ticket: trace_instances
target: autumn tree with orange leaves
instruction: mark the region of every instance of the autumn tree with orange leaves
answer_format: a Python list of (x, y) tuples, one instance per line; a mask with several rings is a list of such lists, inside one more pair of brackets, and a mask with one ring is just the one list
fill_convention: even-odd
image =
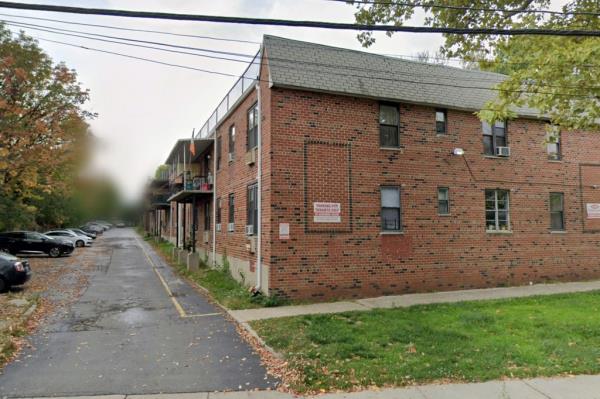
[(76, 73), (61, 63), (57, 64), (39, 47), (36, 41), (22, 33), (16, 36), (0, 25), (0, 230), (19, 227), (23, 228), (35, 225), (36, 215), (39, 211), (39, 200), (49, 195), (68, 196), (73, 182), (86, 157), (89, 137), (87, 120), (94, 116), (83, 108), (90, 95), (77, 80)]

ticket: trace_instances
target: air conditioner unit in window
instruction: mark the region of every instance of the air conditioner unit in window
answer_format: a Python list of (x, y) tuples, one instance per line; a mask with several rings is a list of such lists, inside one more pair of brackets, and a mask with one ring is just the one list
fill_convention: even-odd
[(258, 238), (255, 236), (251, 236), (250, 238), (249, 236), (249, 241), (247, 245), (248, 250), (252, 253), (256, 253), (257, 248), (257, 244)]
[(252, 225), (246, 225), (246, 235), (250, 236), (253, 235), (254, 235), (254, 226)]
[(231, 162), (234, 160), (234, 154), (232, 153), (228, 153), (228, 161)]
[(255, 163), (256, 161), (257, 154), (257, 150), (256, 147), (247, 151), (245, 155), (245, 160), (247, 165), (251, 165)]
[(234, 231), (235, 227), (234, 223), (228, 223), (228, 232), (232, 232)]
[(496, 150), (496, 155), (502, 157), (506, 157), (510, 156), (510, 147), (497, 147)]
[(220, 232), (221, 230), (221, 225), (222, 224), (218, 223), (216, 225), (216, 231)]

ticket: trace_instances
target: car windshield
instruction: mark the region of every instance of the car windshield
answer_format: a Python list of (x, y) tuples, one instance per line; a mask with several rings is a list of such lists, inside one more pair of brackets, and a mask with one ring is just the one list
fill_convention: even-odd
[(18, 259), (18, 258), (10, 254), (3, 252), (0, 251), (0, 258), (9, 261), (13, 261)]

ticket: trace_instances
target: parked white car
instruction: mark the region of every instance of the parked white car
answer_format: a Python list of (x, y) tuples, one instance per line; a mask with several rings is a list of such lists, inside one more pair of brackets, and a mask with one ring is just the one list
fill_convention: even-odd
[(79, 235), (72, 231), (68, 230), (53, 230), (45, 233), (44, 234), (51, 237), (59, 237), (69, 241), (73, 243), (76, 247), (80, 247), (89, 246), (92, 244), (92, 238), (83, 235)]

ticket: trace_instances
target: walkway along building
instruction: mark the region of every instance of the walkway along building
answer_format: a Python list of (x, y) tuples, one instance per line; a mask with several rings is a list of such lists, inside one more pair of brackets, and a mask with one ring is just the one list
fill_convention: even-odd
[(585, 280), (600, 277), (600, 133), (555, 131), (556, 140), (547, 141), (547, 122), (533, 109), (516, 108), (517, 118), (488, 125), (473, 115), (497, 94), (491, 88), (503, 79), (503, 75), (420, 63), (265, 35), (259, 55), (194, 139), (192, 152), (189, 139), (178, 142), (166, 163), (172, 168), (169, 227), (161, 233), (181, 247), (191, 238), (196, 249), (210, 264), (228, 262), (233, 276), (271, 295), (293, 298), (338, 298), (515, 285), (547, 281)]

